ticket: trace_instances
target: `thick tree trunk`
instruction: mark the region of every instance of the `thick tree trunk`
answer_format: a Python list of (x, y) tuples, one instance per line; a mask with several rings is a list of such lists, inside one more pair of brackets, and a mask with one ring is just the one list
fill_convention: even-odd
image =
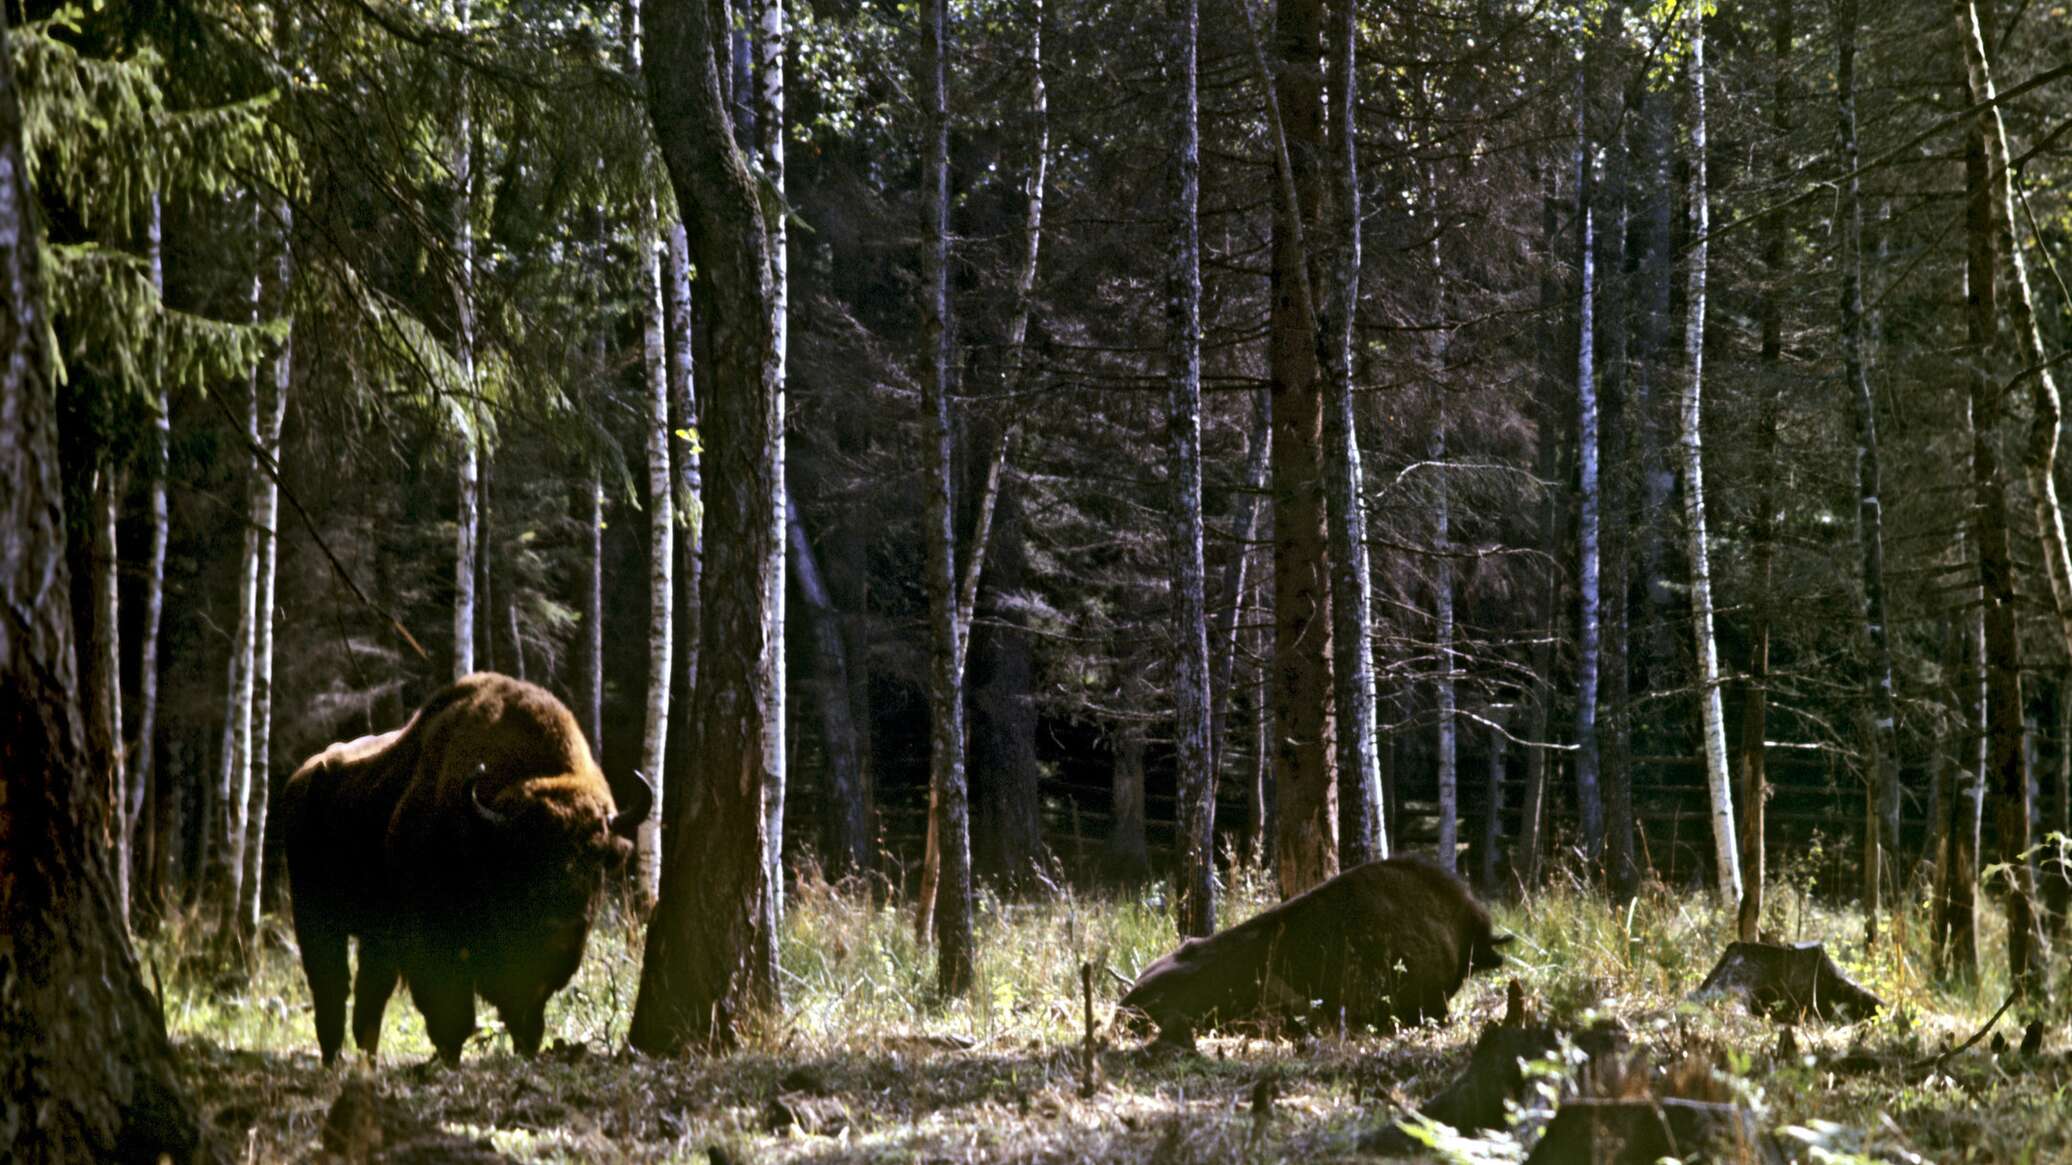
[[(1197, 112), (1197, 0), (1168, 0), (1169, 27), (1166, 66), (1174, 150), (1169, 160), (1169, 250), (1166, 278), (1167, 341), (1168, 549), (1173, 602), (1174, 651), (1171, 694), (1174, 708), (1178, 874), (1177, 928), (1182, 937), (1207, 936), (1216, 929), (1214, 851), (1214, 775), (1211, 768), (1209, 663), (1202, 499), (1201, 398), (1201, 289), (1198, 209), (1200, 160)], [(1136, 832), (1142, 845), (1140, 773)]]
[(961, 674), (963, 627), (960, 619), (952, 489), (954, 437), (948, 395), (949, 338), (947, 333), (949, 204), (945, 0), (924, 0), (920, 16), (921, 42), (917, 86), (924, 95), (923, 211), (924, 215), (921, 308), (923, 427), (928, 436), (927, 581), (931, 635), (930, 697), (931, 715), (931, 799), (940, 862), (932, 925), (938, 942), (938, 987), (945, 996), (961, 995), (973, 985), (975, 954)]
[(826, 835), (824, 843), (831, 874), (837, 878), (864, 870), (868, 867), (869, 842), (857, 727), (852, 709), (848, 658), (841, 617), (793, 500), (787, 498), (790, 548), (789, 567), (807, 607), (812, 641), (813, 697), (820, 715), (827, 767), (826, 792), (830, 803), (823, 812)]
[(1855, 109), (1856, 0), (1836, 0), (1835, 9), (1838, 43), (1837, 88), (1841, 166), (1850, 173), (1842, 185), (1840, 326), (1845, 383), (1852, 402), (1856, 435), (1857, 534), (1861, 561), (1861, 616), (1870, 667), (1869, 682), (1872, 817), (1877, 826), (1866, 839), (1862, 884), (1867, 937), (1875, 940), (1879, 912), (1897, 908), (1897, 876), (1900, 799), (1896, 702), (1885, 596), (1882, 498), (1875, 400), (1866, 371), (1863, 295), (1862, 217), (1859, 182), (1854, 173), (1858, 156)]
[[(1973, 118), (1967, 137), (1967, 360), (1973, 425), (1974, 532), (1984, 604), (1986, 786), (1995, 809), (1996, 856), (2005, 866), (2010, 980), (2025, 994), (2039, 985), (2040, 960), (2026, 850), (2031, 832), (2030, 789), (2022, 736), (2021, 656), (2008, 508), (2009, 481), (2000, 460), (1999, 437), (2005, 417), (2007, 390), (1998, 382), (1994, 357), (1999, 341), (2000, 307), (1997, 284), (2002, 257), (1994, 252), (2012, 245), (1998, 207), (2007, 178), (1993, 168), (2005, 160), (2004, 147), (1995, 151), (1997, 129), (1990, 110)], [(1955, 0), (1958, 31), (1975, 103), (1991, 95), (1981, 44), (1988, 40), (1970, 0)]]
[(718, 85), (726, 33), (701, 0), (649, 0), (644, 23), (648, 107), (680, 208), (687, 208), (686, 241), (713, 309), (703, 322), (711, 353), (704, 417), (712, 504), (705, 509), (707, 546), (700, 673), (691, 721), (699, 773), (673, 802), (665, 825), (662, 886), (648, 937), (629, 1043), (654, 1055), (737, 1043), (746, 1012), (779, 1003), (773, 946), (764, 803), (770, 734), (783, 732), (771, 696), (782, 661), (774, 651), (771, 575), (783, 562), (773, 541), (783, 510), (775, 466), (781, 434), (781, 380), (769, 246), (756, 188), (733, 137)]
[(1305, 238), (1317, 236), (1326, 168), (1321, 65), (1323, 0), (1284, 0), (1275, 13), (1274, 62), (1278, 72), (1269, 90), (1280, 172), (1271, 194), (1275, 205), (1269, 359), (1273, 409), (1271, 466), (1274, 513), (1274, 758), (1280, 890), (1289, 898), (1338, 873), (1336, 748), (1330, 574), (1322, 452), (1325, 395), (1319, 360), (1314, 258)]
[[(1355, 344), (1362, 256), (1357, 134), (1357, 3), (1339, 0), (1332, 6), (1328, 31), (1328, 127), (1333, 215), (1327, 252), (1332, 259), (1319, 326), (1329, 366), (1323, 430), (1331, 583), (1334, 707), (1338, 730), (1336, 763), (1340, 773), (1339, 840), (1341, 863), (1346, 868), (1388, 856), (1381, 801), (1372, 646), (1372, 596), (1363, 474), (1354, 407)], [(1438, 240), (1433, 239), (1433, 261), (1438, 264)]]
[(1701, 430), (1709, 218), (1706, 87), (1702, 6), (1693, 6), (1690, 68), (1692, 81), (1690, 206), (1694, 241), (1689, 258), (1685, 344), (1688, 375), (1682, 401), (1681, 445), (1685, 482), (1685, 507), (1703, 739), (1703, 754), (1710, 797), (1718, 895), (1724, 907), (1737, 916), (1742, 888), (1727, 751), (1714, 620), (1709, 551), (1707, 543)]
[(124, 934), (102, 832), (108, 828), (106, 793), (86, 751), (77, 682), (64, 523), (55, 413), (32, 210), (21, 146), (22, 128), (4, 12), (0, 10), (0, 313), (0, 482), (0, 528), (9, 531), (0, 564), (0, 719), (0, 983), (0, 1158), (21, 1162), (194, 1160), (204, 1155), (200, 1124), (175, 1072), (163, 1025)]

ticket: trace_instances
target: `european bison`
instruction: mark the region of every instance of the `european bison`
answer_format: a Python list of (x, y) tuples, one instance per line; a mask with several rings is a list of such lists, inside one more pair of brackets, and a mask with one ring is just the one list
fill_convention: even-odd
[(521, 1053), (535, 1054), (544, 1033), (544, 1004), (577, 970), (607, 869), (624, 865), (632, 835), (652, 807), (652, 792), (642, 780), (635, 802), (619, 810), (573, 714), (546, 689), (499, 674), (477, 672), (439, 691), (399, 730), (331, 746), (302, 765), (286, 784), (281, 808), (297, 938), (314, 1001), (318, 1039), (325, 1064), (334, 1062), (343, 1040), (348, 977), (347, 938), (359, 938), (353, 1030), (359, 1048), (375, 1053), (385, 1005), (399, 978), (407, 983), (440, 1058), (454, 1064), (473, 1030), (476, 993), (498, 1009)]
[(1512, 936), (1494, 936), (1488, 912), (1459, 879), (1421, 860), (1390, 859), (1359, 866), (1221, 933), (1189, 940), (1145, 969), (1121, 1002), (1157, 1024), (1160, 1042), (1191, 1045), (1195, 1031), (1246, 1020), (1336, 1026), (1341, 1018), (1351, 1027), (1444, 1018), (1449, 998), (1473, 971), (1500, 967), (1500, 948)]

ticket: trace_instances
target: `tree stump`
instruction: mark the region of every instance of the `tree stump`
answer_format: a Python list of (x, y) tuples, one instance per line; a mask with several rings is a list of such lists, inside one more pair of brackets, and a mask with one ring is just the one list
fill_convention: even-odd
[(1691, 997), (1704, 1000), (1730, 994), (1740, 996), (1754, 1014), (1798, 1023), (1810, 1016), (1831, 1022), (1868, 1018), (1885, 1005), (1881, 999), (1843, 974), (1818, 942), (1787, 945), (1751, 942), (1732, 942)]

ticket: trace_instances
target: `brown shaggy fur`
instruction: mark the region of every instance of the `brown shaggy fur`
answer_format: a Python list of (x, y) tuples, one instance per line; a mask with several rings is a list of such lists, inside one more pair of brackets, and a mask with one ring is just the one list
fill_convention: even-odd
[(1445, 1018), (1449, 998), (1473, 971), (1500, 967), (1501, 957), (1488, 913), (1462, 881), (1421, 860), (1391, 859), (1359, 866), (1217, 935), (1188, 941), (1144, 970), (1121, 1003), (1148, 1016), (1159, 1027), (1161, 1042), (1190, 1043), (1195, 1030), (1255, 1019), (1335, 1028), (1341, 1019), (1350, 1027)]
[(287, 783), (282, 805), (295, 927), (314, 1001), (319, 1042), (327, 1064), (343, 1045), (349, 936), (360, 939), (352, 1025), (357, 1044), (371, 1055), (377, 1048), (384, 1005), (399, 979), (407, 983), (441, 1058), (454, 1063), (473, 1028), (476, 993), (498, 1009), (521, 1052), (534, 1053), (544, 1032), (544, 1001), (574, 976), (606, 871), (625, 862), (629, 835), (645, 807), (621, 814), (573, 716), (557, 698), (538, 686), (494, 673), (476, 673), (436, 693), (402, 729), (331, 746), (303, 764)]

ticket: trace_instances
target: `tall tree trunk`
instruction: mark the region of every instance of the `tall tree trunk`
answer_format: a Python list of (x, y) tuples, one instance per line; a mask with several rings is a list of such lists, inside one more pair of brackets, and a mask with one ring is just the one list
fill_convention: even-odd
[[(1745, 885), (1736, 924), (1741, 941), (1759, 941), (1766, 880), (1767, 721), (1777, 505), (1771, 469), (1776, 463), (1779, 403), (1783, 389), (1782, 342), (1783, 301), (1787, 284), (1785, 223), (1782, 215), (1772, 215), (1762, 224), (1761, 249), (1766, 283), (1760, 307), (1762, 383), (1757, 422), (1758, 464), (1766, 469), (1758, 489), (1750, 535), (1754, 550), (1753, 595), (1750, 603), (1749, 662), (1738, 749), (1741, 786), (1740, 847)], [(1771, 125), (1773, 137), (1772, 180), (1781, 186), (1789, 180), (1794, 19), (1793, 0), (1774, 0), (1771, 23), (1773, 83)]]
[[(1996, 382), (1994, 356), (1999, 342), (1998, 249), (2015, 247), (1996, 201), (2004, 206), (2006, 185), (2004, 141), (1997, 147), (1996, 109), (1974, 115), (1967, 136), (1967, 362), (1974, 428), (1973, 465), (1975, 532), (1984, 602), (1987, 780), (1995, 810), (1996, 854), (2008, 880), (2006, 901), (2010, 979), (2025, 994), (2038, 986), (2040, 963), (2026, 850), (2031, 830), (2029, 780), (2022, 739), (2021, 657), (2007, 496), (2009, 485), (1999, 452), (2000, 430), (2005, 418), (2007, 389)], [(1970, 0), (1955, 0), (1957, 26), (1974, 103), (1990, 99), (1992, 93), (1982, 46), (1991, 39)]]
[(177, 1075), (163, 1025), (124, 933), (102, 836), (107, 826), (105, 795), (86, 750), (84, 714), (77, 702), (72, 610), (61, 598), (70, 591), (55, 408), (31, 199), (21, 145), (22, 127), (4, 9), (0, 9), (0, 333), (0, 482), (0, 528), (9, 532), (0, 566), (0, 704), (0, 893), (0, 1109), (0, 1158), (30, 1163), (84, 1160), (187, 1161), (201, 1153), (203, 1132)]
[[(1181, 937), (1206, 936), (1216, 929), (1214, 838), (1215, 781), (1211, 768), (1209, 664), (1202, 506), (1201, 391), (1201, 292), (1198, 208), (1200, 163), (1197, 106), (1197, 0), (1167, 0), (1169, 30), (1166, 65), (1173, 144), (1169, 165), (1169, 249), (1166, 282), (1168, 416), (1168, 552), (1173, 601), (1173, 681), (1178, 877), (1177, 927)], [(1135, 824), (1141, 839), (1142, 815)]]
[[(161, 383), (153, 408), (147, 463), (151, 532), (144, 579), (144, 612), (140, 631), (138, 721), (130, 772), (132, 833), (142, 833), (144, 897), (154, 917), (163, 912), (174, 898), (174, 796), (158, 764), (157, 733), (160, 631), (163, 617), (165, 565), (169, 538), (169, 510), (167, 484), (170, 456), (170, 394)], [(162, 305), (164, 292), (161, 199), (156, 191), (150, 197), (146, 226), (146, 256), (150, 282)], [(144, 808), (149, 805), (148, 820), (144, 820)]]
[(832, 874), (838, 877), (867, 869), (870, 837), (865, 805), (857, 727), (853, 716), (847, 649), (840, 612), (820, 567), (794, 501), (787, 497), (790, 548), (789, 567), (807, 607), (812, 641), (813, 697), (819, 711), (826, 756), (828, 805), (823, 816), (827, 831), (825, 843)]
[[(1601, 586), (1600, 406), (1595, 365), (1596, 246), (1589, 136), (1585, 113), (1588, 93), (1585, 71), (1579, 67), (1576, 82), (1577, 94), (1575, 168), (1580, 281), (1578, 319), (1577, 397), (1578, 401), (1578, 635), (1575, 725), (1575, 771), (1582, 849), (1587, 860), (1594, 862), (1601, 856), (1604, 836), (1597, 715), (1602, 648), (1603, 604)], [(1579, 9), (1576, 26), (1580, 37), (1583, 18)]]
[(1885, 596), (1882, 500), (1875, 401), (1866, 370), (1862, 281), (1862, 226), (1855, 110), (1856, 0), (1835, 0), (1838, 47), (1837, 87), (1841, 165), (1849, 173), (1842, 187), (1840, 326), (1845, 380), (1852, 402), (1856, 435), (1857, 534), (1861, 558), (1861, 615), (1870, 664), (1871, 798), (1876, 828), (1867, 840), (1863, 887), (1867, 937), (1875, 940), (1878, 918), (1889, 892), (1891, 909), (1897, 909), (1897, 876), (1900, 799), (1896, 702)]
[[(1563, 491), (1548, 484), (1542, 487), (1539, 542), (1549, 564), (1542, 582), (1537, 616), (1541, 632), (1533, 650), (1531, 735), (1535, 745), (1528, 753), (1518, 842), (1511, 855), (1512, 875), (1523, 888), (1538, 885), (1546, 796), (1553, 759), (1546, 745), (1552, 725), (1554, 645), (1560, 621), (1561, 572), (1551, 564), (1559, 561), (1558, 549), (1562, 544)], [(1541, 175), (1542, 224), (1534, 253), (1540, 273), (1538, 339), (1543, 358), (1537, 425), (1536, 475), (1542, 483), (1560, 480), (1560, 422), (1565, 377), (1548, 354), (1556, 348), (1553, 323), (1560, 297), (1554, 246), (1558, 233), (1556, 177), (1550, 168)]]
[(1708, 162), (1703, 17), (1703, 5), (1692, 6), (1691, 60), (1692, 96), (1690, 207), (1694, 242), (1689, 257), (1685, 345), (1688, 376), (1682, 402), (1681, 444), (1685, 482), (1685, 505), (1705, 768), (1710, 795), (1718, 893), (1723, 906), (1738, 917), (1742, 885), (1727, 755), (1706, 531), (1701, 428), (1709, 220), (1709, 200), (1706, 171)]
[[(980, 787), (982, 827), (996, 870), (1011, 887), (1027, 883), (1043, 861), (1039, 762), (1036, 747), (1037, 713), (1030, 689), (1032, 668), (1025, 614), (1017, 603), (996, 603), (976, 646), (982, 653), (981, 676), (973, 686), (973, 768), (985, 777)], [(1024, 348), (1032, 316), (1043, 234), (1043, 217), (1050, 153), (1050, 132), (1044, 62), (1045, 3), (1034, 0), (1029, 57), (1031, 75), (1030, 113), (1036, 123), (1032, 165), (1024, 186), (1027, 203), (1022, 254), (1014, 285), (1015, 299), (1006, 330), (1002, 388), (1007, 392), (1026, 387), (1031, 379)], [(1001, 535), (994, 554), (994, 595), (1012, 595), (1023, 587), (1027, 565), (1021, 501), (1002, 478), (995, 486)], [(1003, 452), (1018, 440), (1019, 423), (1008, 423), (999, 438)]]
[(938, 941), (938, 987), (945, 996), (961, 995), (973, 985), (975, 958), (961, 674), (963, 629), (960, 625), (952, 489), (954, 436), (949, 403), (948, 268), (949, 194), (945, 22), (946, 0), (924, 0), (920, 16), (921, 36), (918, 84), (924, 95), (923, 214), (921, 354), (924, 431), (928, 434), (927, 581), (931, 635), (931, 795), (940, 864), (932, 925)]
[(125, 764), (121, 686), (120, 595), (116, 532), (122, 493), (121, 476), (112, 458), (106, 458), (95, 473), (91, 510), (92, 517), (90, 586), (95, 610), (91, 625), (91, 667), (86, 670), (88, 711), (93, 723), (90, 739), (102, 741), (106, 752), (107, 802), (115, 847), (112, 868), (118, 917), (127, 932), (131, 921), (131, 835), (128, 822), (129, 784)]
[[(666, 325), (660, 239), (642, 240), (644, 293), (643, 318), (645, 379), (647, 391), (646, 438), (649, 534), (649, 594), (647, 691), (640, 767), (651, 785), (664, 795), (664, 810), (669, 782), (666, 772), (667, 743), (672, 699), (675, 522), (674, 503), (675, 477), (671, 465), (669, 384), (665, 334)], [(652, 814), (637, 830), (636, 878), (645, 896), (651, 901), (660, 890), (661, 835), (659, 814)]]
[(1434, 547), (1438, 555), (1433, 567), (1435, 680), (1435, 760), (1438, 812), (1437, 860), (1441, 868), (1450, 873), (1457, 871), (1459, 814), (1457, 691), (1455, 667), (1456, 637), (1455, 598), (1451, 551), (1451, 491), (1447, 460), (1447, 412), (1442, 394), (1437, 404), (1428, 457), (1437, 466), (1437, 487), (1433, 510)]
[[(264, 471), (259, 459), (262, 401), (261, 379), (256, 368), (248, 379), (245, 443), (248, 449), (246, 490), (247, 520), (238, 575), (238, 619), (231, 648), (219, 772), (214, 792), (214, 839), (204, 838), (206, 911), (225, 938), (235, 938), (241, 896), (252, 771), (251, 755), (261, 544), (256, 517)], [(251, 320), (259, 321), (262, 281), (255, 271), (250, 292)]]
[[(593, 463), (585, 489), (589, 505), (588, 538), (588, 571), (584, 622), (585, 634), (584, 703), (586, 730), (595, 759), (601, 765), (605, 756), (603, 728), (604, 658), (604, 532), (606, 520), (606, 500), (600, 467)], [(604, 363), (600, 358), (595, 366), (601, 378)]]
[[(1357, 3), (1341, 0), (1331, 6), (1328, 40), (1328, 127), (1333, 210), (1328, 251), (1334, 262), (1326, 284), (1318, 341), (1329, 355), (1323, 427), (1327, 525), (1331, 570), (1333, 708), (1338, 726), (1336, 763), (1340, 774), (1339, 850), (1346, 868), (1388, 856), (1381, 801), (1372, 643), (1372, 599), (1363, 475), (1354, 406), (1355, 347), (1362, 253), (1356, 116), (1358, 107)], [(1432, 241), (1436, 265), (1438, 239)]]
[(1315, 258), (1305, 239), (1318, 233), (1326, 168), (1321, 64), (1323, 0), (1284, 0), (1275, 11), (1274, 60), (1278, 73), (1268, 88), (1269, 118), (1277, 138), (1269, 358), (1273, 413), (1271, 464), (1274, 512), (1274, 768), (1277, 797), (1279, 884), (1285, 898), (1299, 893), (1338, 873), (1336, 748), (1330, 574), (1322, 452), (1325, 395), (1319, 360)]
[[(678, 220), (666, 228), (666, 339), (675, 494), (673, 504), (677, 514), (674, 613), (673, 698), (665, 757), (672, 784), (680, 786), (688, 781), (696, 760), (691, 750), (690, 711), (697, 684), (701, 625), (700, 591), (703, 561), (702, 530), (702, 454), (694, 367), (693, 302), (690, 264), (684, 227)], [(669, 788), (664, 796), (689, 795)]]
[[(1632, 388), (1633, 290), (1638, 272), (1631, 247), (1632, 205), (1630, 170), (1633, 153), (1616, 132), (1609, 135), (1605, 179), (1591, 203), (1603, 209), (1608, 229), (1597, 231), (1598, 317), (1604, 321), (1604, 345), (1597, 360), (1601, 420), (1599, 448), (1603, 514), (1601, 525), (1601, 624), (1599, 740), (1605, 827), (1604, 868), (1611, 901), (1626, 904), (1638, 893), (1640, 878), (1633, 799), (1630, 602), (1636, 531), (1640, 417)], [(1600, 44), (1616, 45), (1625, 14), (1624, 4), (1613, 3), (1604, 12)], [(1634, 126), (1640, 77), (1629, 80), (1617, 125)]]
[(710, 438), (708, 533), (700, 672), (691, 724), (699, 770), (688, 795), (673, 799), (665, 825), (662, 885), (649, 935), (628, 1042), (651, 1054), (674, 1053), (692, 1045), (729, 1046), (738, 1041), (746, 1012), (778, 1005), (777, 969), (768, 956), (773, 947), (764, 788), (769, 781), (767, 736), (784, 730), (771, 696), (782, 661), (774, 649), (771, 575), (783, 562), (772, 542), (783, 509), (775, 466), (781, 434), (781, 377), (769, 243), (754, 182), (736, 145), (718, 85), (727, 36), (703, 0), (649, 0), (643, 32), (649, 112), (680, 207), (687, 208), (686, 243), (713, 306), (702, 327), (711, 344), (703, 427)]
[[(247, 937), (256, 935), (265, 898), (263, 888), (266, 860), (265, 834), (271, 788), (271, 724), (273, 705), (274, 639), (279, 532), (279, 484), (277, 479), (283, 430), (293, 372), (292, 332), (258, 382), (271, 381), (264, 402), (260, 439), (265, 464), (254, 483), (253, 525), (259, 546), (252, 667), (252, 722), (248, 765), (251, 771), (246, 809), (246, 861), (239, 907), (241, 933)], [(290, 206), (278, 200), (271, 209), (282, 233), (268, 288), (269, 312), (286, 313), (292, 269), (288, 241)]]
[[(765, 737), (767, 778), (764, 787), (766, 828), (764, 856), (769, 882), (766, 960), (774, 967), (783, 909), (783, 856), (788, 762), (786, 754), (786, 583), (785, 554), (788, 541), (785, 502), (788, 493), (784, 439), (785, 397), (788, 363), (788, 218), (782, 213), (767, 215), (777, 378), (777, 423), (772, 465), (777, 499), (771, 534), (773, 572), (769, 577), (767, 630), (773, 638), (769, 648), (777, 662), (767, 694), (770, 721), (778, 729)], [(785, 197), (785, 56), (788, 37), (783, 0), (757, 0), (753, 18), (759, 33), (755, 62), (755, 139), (762, 180), (780, 203)]]
[[(475, 370), (475, 329), (473, 297), (474, 240), (472, 231), (473, 129), (466, 72), (457, 72), (453, 169), (456, 192), (454, 204), (455, 276), (453, 291), (457, 319), (456, 358), (464, 384), (465, 398), (452, 403), (457, 437), (456, 483), (457, 493), (453, 620), (453, 675), (457, 679), (475, 670), (479, 536), (481, 417)], [(451, 12), (461, 36), (466, 37), (471, 21), (471, 0), (452, 0)]]

